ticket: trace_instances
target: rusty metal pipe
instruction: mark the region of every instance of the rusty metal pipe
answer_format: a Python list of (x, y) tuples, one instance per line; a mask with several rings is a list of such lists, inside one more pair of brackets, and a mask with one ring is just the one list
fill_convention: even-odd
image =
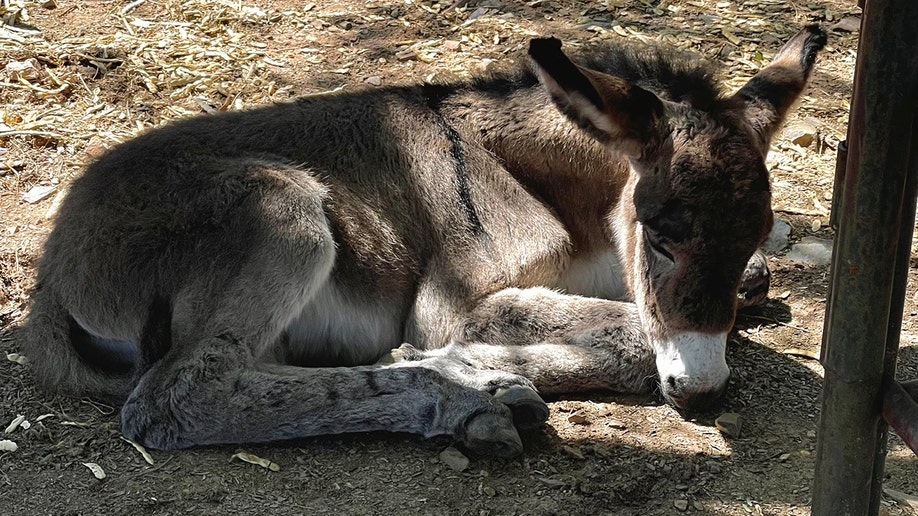
[(900, 385), (912, 398), (918, 402), (918, 379), (906, 381), (900, 383)]
[[(874, 515), (878, 513), (887, 429), (880, 417), (884, 399), (884, 378), (894, 373), (908, 256), (903, 242), (910, 238), (914, 224), (915, 168), (918, 149), (914, 148), (915, 101), (918, 90), (918, 34), (910, 25), (918, 16), (918, 4), (912, 0), (869, 0), (866, 4), (862, 19), (854, 93), (851, 106), (844, 185), (835, 185), (839, 189), (838, 232), (835, 244), (823, 344), (825, 374), (812, 511), (815, 516)], [(891, 410), (903, 399), (896, 396)]]
[[(885, 377), (884, 382), (884, 393), (882, 411), (883, 418), (896, 433), (914, 453), (918, 455), (918, 403), (914, 394), (910, 393), (904, 386), (890, 377)], [(913, 381), (911, 387), (918, 387)]]

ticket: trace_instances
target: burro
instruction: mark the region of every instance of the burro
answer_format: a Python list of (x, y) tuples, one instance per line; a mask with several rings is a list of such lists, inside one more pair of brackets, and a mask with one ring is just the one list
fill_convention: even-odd
[(523, 450), (518, 430), (543, 424), (549, 410), (538, 394), (605, 389), (627, 392), (659, 391), (674, 407), (690, 411), (717, 401), (727, 385), (726, 340), (739, 304), (759, 301), (767, 294), (768, 271), (757, 249), (771, 227), (770, 189), (765, 160), (771, 138), (803, 88), (826, 35), (813, 25), (794, 35), (773, 60), (735, 94), (722, 94), (710, 70), (694, 59), (657, 47), (588, 48), (569, 59), (556, 39), (533, 39), (525, 69), (456, 83), (416, 85), (307, 97), (286, 104), (187, 119), (143, 134), (105, 153), (74, 181), (43, 252), (23, 345), (39, 383), (53, 390), (120, 403), (124, 435), (151, 448), (170, 449), (217, 443), (260, 442), (334, 433), (382, 430), (453, 436), (474, 452), (510, 456)]

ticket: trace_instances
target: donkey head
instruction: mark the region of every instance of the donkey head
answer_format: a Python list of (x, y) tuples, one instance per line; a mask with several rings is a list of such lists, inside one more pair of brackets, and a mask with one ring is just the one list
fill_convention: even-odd
[(624, 79), (574, 65), (562, 52), (558, 39), (533, 40), (529, 50), (537, 75), (561, 112), (611, 150), (610, 160), (623, 155), (631, 171), (619, 204), (608, 221), (616, 238), (623, 266), (647, 336), (654, 347), (663, 396), (679, 409), (696, 409), (719, 399), (730, 376), (725, 357), (727, 334), (734, 322), (740, 280), (747, 262), (772, 225), (769, 178), (764, 160), (773, 134), (804, 87), (818, 50), (825, 44), (825, 34), (816, 26), (803, 29), (780, 50), (773, 63), (755, 76), (732, 97), (718, 99), (704, 106), (663, 98)]

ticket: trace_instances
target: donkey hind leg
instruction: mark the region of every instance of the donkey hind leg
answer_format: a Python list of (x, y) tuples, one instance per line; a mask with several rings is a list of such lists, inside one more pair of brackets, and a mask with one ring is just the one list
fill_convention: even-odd
[[(315, 296), (320, 286), (329, 280), (336, 249), (323, 211), (321, 191), (300, 185), (267, 187), (241, 204), (238, 218), (225, 226), (234, 230), (213, 236), (222, 253), (205, 253), (211, 265), (174, 300), (170, 319), (160, 323), (172, 327), (170, 351), (143, 374), (122, 409), (122, 428), (127, 437), (154, 448), (169, 449), (216, 443), (262, 442), (324, 434), (378, 430), (405, 431), (429, 436), (443, 434), (456, 436), (475, 452), (500, 455), (515, 455), (523, 449), (508, 408), (487, 393), (461, 385), (428, 367), (374, 366), (347, 368), (301, 368), (258, 363), (289, 323)], [(245, 250), (234, 253), (232, 242), (249, 242)]]

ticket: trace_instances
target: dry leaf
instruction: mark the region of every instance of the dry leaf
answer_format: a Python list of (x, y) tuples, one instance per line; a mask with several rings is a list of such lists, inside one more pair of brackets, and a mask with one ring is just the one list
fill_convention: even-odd
[(782, 352), (783, 354), (801, 357), (815, 360), (819, 360), (820, 356), (819, 352), (814, 352), (802, 349), (796, 348), (788, 348)]
[(280, 470), (280, 466), (278, 464), (271, 461), (246, 452), (238, 452), (231, 457), (231, 461), (235, 459), (260, 466), (275, 472)]
[(98, 464), (94, 463), (81, 463), (86, 467), (87, 467), (98, 480), (102, 480), (106, 478), (106, 473)]
[[(5, 429), (5, 433), (9, 434), (16, 430), (19, 426), (23, 424), (24, 422), (27, 423), (26, 419), (24, 415), (17, 415), (12, 421)], [(28, 426), (24, 426), (24, 428), (28, 428)]]
[(133, 446), (142, 456), (146, 462), (150, 465), (154, 465), (154, 460), (147, 450), (141, 445), (137, 443), (122, 436), (121, 439)]
[(721, 28), (721, 31), (724, 37), (729, 40), (732, 44), (736, 45), (740, 45), (741, 41), (739, 38), (726, 28)]
[(25, 365), (27, 362), (27, 357), (18, 353), (10, 353), (6, 355), (6, 356), (9, 361), (14, 362), (21, 365)]

